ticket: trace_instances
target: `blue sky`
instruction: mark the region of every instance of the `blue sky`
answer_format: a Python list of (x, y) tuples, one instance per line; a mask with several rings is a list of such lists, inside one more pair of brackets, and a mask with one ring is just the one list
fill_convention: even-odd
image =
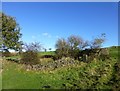
[(21, 33), (23, 34), (22, 39), (25, 42), (29, 43), (35, 41), (37, 41), (41, 43), (44, 47), (48, 49), (49, 48), (55, 49), (55, 44), (58, 38), (66, 38), (71, 35), (78, 35), (82, 37), (83, 39), (87, 40), (91, 40), (102, 33), (106, 33), (106, 36), (107, 40), (103, 46), (105, 47), (109, 46), (118, 45), (118, 3), (112, 2), (94, 3), (96, 2), (84, 2), (86, 3), (81, 2), (77, 3), (70, 2), (56, 3), (50, 2), (45, 3), (41, 2), (32, 3), (28, 2), (12, 2), (14, 3), (6, 2), (5, 4), (5, 1), (2, 5), (2, 11), (8, 15), (16, 17), (16, 19), (19, 24), (21, 28)]

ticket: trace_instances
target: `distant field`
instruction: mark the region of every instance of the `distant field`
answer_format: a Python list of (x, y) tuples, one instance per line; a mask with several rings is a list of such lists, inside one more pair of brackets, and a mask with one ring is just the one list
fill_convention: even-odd
[(55, 52), (54, 51), (51, 51), (47, 52), (39, 52), (39, 55), (55, 55)]
[[(48, 55), (55, 55), (55, 51), (50, 51), (48, 52), (39, 52), (38, 54), (39, 56)], [(13, 58), (20, 58), (20, 55), (15, 56), (7, 57), (6, 58), (6, 59)]]

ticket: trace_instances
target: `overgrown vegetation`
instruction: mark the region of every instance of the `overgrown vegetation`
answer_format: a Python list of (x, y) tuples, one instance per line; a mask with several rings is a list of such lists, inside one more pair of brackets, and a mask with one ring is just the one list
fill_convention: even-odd
[(87, 60), (92, 61), (94, 57), (95, 58), (100, 58), (100, 57), (105, 60), (105, 58), (108, 58), (109, 52), (108, 53), (107, 49), (101, 49), (102, 44), (105, 42), (105, 37), (106, 37), (104, 33), (102, 34), (100, 34), (102, 35), (95, 38), (95, 39), (91, 41), (83, 40), (84, 39), (79, 36), (71, 35), (66, 41), (64, 38), (58, 39), (58, 41), (56, 43), (56, 55), (58, 58), (59, 59), (63, 57), (70, 57), (81, 61), (82, 60), (87, 61), (85, 60), (89, 61)]
[[(3, 63), (3, 88), (11, 89), (15, 88), (13, 89), (41, 89), (45, 88), (50, 89), (102, 89), (100, 90), (105, 89), (109, 90), (112, 89), (115, 91), (119, 91), (120, 89), (119, 87), (120, 83), (120, 79), (119, 75), (120, 64), (118, 58), (118, 47), (114, 48), (115, 47), (110, 47), (112, 48), (108, 48), (110, 53), (110, 59), (103, 60), (99, 59), (95, 59), (92, 61), (88, 63), (80, 61), (78, 61), (78, 64), (74, 59), (68, 58), (65, 57), (59, 60), (56, 60), (56, 65), (54, 65), (54, 63), (55, 61), (49, 58), (49, 59), (44, 58), (43, 60), (40, 60), (40, 64), (42, 65), (43, 69), (41, 70), (34, 70), (35, 66), (31, 69), (27, 70), (26, 65), (4, 60)], [(54, 69), (53, 69), (57, 64), (58, 66), (58, 67)], [(76, 63), (68, 64), (71, 62), (75, 62)], [(66, 65), (66, 66), (63, 65), (67, 64)], [(49, 67), (53, 66), (52, 67), (52, 68)], [(7, 84), (6, 82), (7, 80)]]
[(27, 64), (32, 64), (30, 65), (34, 64), (37, 64), (39, 61), (38, 53), (33, 51), (27, 51), (23, 53), (21, 57), (21, 62)]
[(25, 43), (24, 48), (26, 51), (21, 54), (21, 62), (27, 64), (33, 65), (34, 64), (38, 64), (39, 62), (39, 58), (38, 51), (39, 51), (41, 47), (39, 43), (38, 42), (34, 42), (36, 43), (26, 44)]

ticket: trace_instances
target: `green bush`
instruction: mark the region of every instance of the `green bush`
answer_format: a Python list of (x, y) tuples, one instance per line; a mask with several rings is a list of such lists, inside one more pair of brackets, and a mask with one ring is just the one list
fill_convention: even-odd
[(39, 62), (39, 57), (37, 52), (35, 51), (25, 51), (27, 52), (23, 52), (21, 56), (21, 62), (27, 64), (32, 64), (30, 65), (34, 64), (38, 64)]
[(117, 62), (114, 60), (104, 60), (106, 61), (98, 60), (94, 60), (89, 63), (83, 63), (86, 65), (76, 68), (78, 67), (74, 68), (75, 67), (71, 68), (69, 68), (65, 71), (67, 72), (61, 72), (63, 71), (59, 72), (64, 75), (63, 76), (62, 81), (63, 79), (65, 81), (64, 86), (65, 84), (65, 88), (70, 89), (76, 89), (74, 88), (81, 89), (112, 89), (112, 87), (109, 83), (109, 82), (111, 79), (113, 75), (114, 70), (113, 72), (114, 64)]
[(113, 90), (118, 91), (120, 91), (120, 61), (117, 61), (117, 63), (115, 63), (114, 67), (114, 71), (111, 81), (110, 79), (110, 83), (111, 85)]

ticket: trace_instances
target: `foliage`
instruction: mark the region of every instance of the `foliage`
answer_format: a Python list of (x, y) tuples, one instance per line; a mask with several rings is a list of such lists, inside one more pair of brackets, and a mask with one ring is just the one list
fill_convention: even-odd
[(82, 40), (84, 39), (79, 36), (73, 35), (72, 35), (68, 37), (68, 43), (70, 47), (70, 50), (74, 50), (78, 49), (82, 50), (86, 47), (88, 46), (88, 41)]
[(68, 42), (71, 50), (77, 49), (79, 45), (82, 40), (79, 36), (71, 35), (72, 36), (68, 37)]
[(18, 53), (12, 53), (8, 51), (4, 51), (6, 52), (0, 52), (2, 55), (3, 58), (5, 55), (6, 58), (10, 57), (17, 56), (20, 54)]
[[(105, 35), (103, 32), (99, 38), (99, 36), (92, 41), (90, 42), (86, 40), (84, 40), (79, 36), (72, 35), (66, 40), (62, 38), (63, 39), (58, 39), (58, 41), (56, 43), (56, 53), (58, 57), (59, 58), (66, 57), (70, 56), (68, 57), (71, 57), (75, 59), (79, 59), (79, 58), (81, 54), (79, 53), (85, 49), (85, 48), (90, 47), (90, 49), (96, 49), (96, 52), (94, 53), (92, 50), (93, 54), (92, 52), (93, 56), (95, 53), (97, 53), (97, 52), (102, 45), (105, 41)], [(104, 59), (103, 55), (102, 56)]]
[(20, 33), (20, 29), (21, 30), (14, 17), (9, 16), (4, 14), (3, 12), (2, 15), (2, 38), (1, 36), (2, 40), (2, 43), (0, 44), (0, 48), (4, 50), (5, 49), (9, 50), (7, 49), (13, 49), (17, 51), (20, 51), (21, 49), (22, 41), (20, 41), (21, 35), (23, 34)]
[(83, 39), (78, 36), (70, 35), (72, 36), (68, 37), (69, 51), (70, 57), (71, 57), (75, 58), (77, 55), (79, 51), (79, 44), (83, 41), (81, 40)]
[(34, 42), (36, 43), (25, 44), (24, 46), (24, 50), (25, 48), (26, 52), (23, 52), (21, 55), (21, 62), (27, 64), (32, 64), (30, 65), (39, 63), (39, 58), (38, 51), (40, 50), (41, 46), (38, 42)]
[(65, 39), (63, 37), (62, 39), (58, 39), (58, 40), (55, 46), (56, 46), (57, 50), (56, 49), (56, 54), (57, 54), (59, 58), (68, 56), (69, 50), (69, 46)]
[(56, 53), (58, 57), (58, 58), (67, 57), (68, 57), (68, 56), (73, 58), (78, 59), (79, 51), (83, 49), (88, 46), (88, 42), (83, 40), (81, 37), (73, 35), (70, 36), (70, 38), (69, 36), (67, 40), (63, 39), (65, 38), (59, 39), (58, 40), (56, 43)]
[(114, 72), (112, 78), (109, 83), (110, 84), (112, 85), (112, 89), (118, 91), (120, 90), (120, 61), (118, 61), (114, 66)]
[(38, 53), (34, 51), (25, 51), (27, 52), (22, 53), (21, 58), (21, 62), (25, 64), (29, 64), (33, 65), (34, 64), (38, 64), (39, 62), (39, 60)]
[(10, 57), (11, 55), (11, 53), (9, 52), (2, 52), (2, 56), (5, 57), (3, 56), (7, 57)]
[(107, 48), (100, 48), (96, 49), (87, 49), (80, 51), (78, 56), (82, 57), (80, 59), (80, 60), (85, 62), (89, 62), (95, 59), (99, 59), (97, 60), (101, 59), (99, 60), (105, 60), (110, 58), (109, 51)]

